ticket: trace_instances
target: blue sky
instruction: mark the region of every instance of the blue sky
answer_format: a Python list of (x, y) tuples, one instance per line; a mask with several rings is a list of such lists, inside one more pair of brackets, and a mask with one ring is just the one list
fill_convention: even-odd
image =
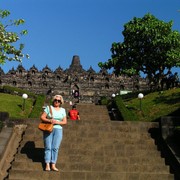
[[(135, 17), (142, 18), (145, 14), (150, 13), (159, 19), (166, 22), (173, 21), (173, 30), (180, 30), (180, 4), (180, 0), (27, 0), (0, 0), (0, 9), (5, 9), (11, 12), (10, 19), (16, 19), (23, 18), (27, 22), (20, 29), (28, 29), (28, 35), (21, 38), (20, 42), (25, 44), (24, 53), (28, 53), (30, 55), (30, 59), (24, 59), (22, 65), (27, 70), (34, 65), (40, 70), (47, 65), (53, 71), (60, 66), (64, 69), (69, 68), (73, 55), (79, 55), (81, 63), (84, 69), (87, 70), (92, 66), (95, 71), (99, 72), (98, 62), (106, 62), (111, 56), (110, 50), (112, 42), (123, 42), (122, 32), (124, 28), (124, 24), (127, 23)], [(16, 68), (19, 63), (15, 62), (8, 62), (0, 67), (6, 72), (13, 68), (12, 67)], [(180, 75), (180, 70), (176, 68), (174, 71), (178, 71)]]

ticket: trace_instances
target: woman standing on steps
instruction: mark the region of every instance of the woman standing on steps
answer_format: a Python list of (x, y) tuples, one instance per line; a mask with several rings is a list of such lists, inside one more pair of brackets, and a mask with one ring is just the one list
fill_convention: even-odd
[[(59, 171), (56, 167), (56, 163), (57, 161), (59, 148), (62, 140), (63, 134), (63, 127), (60, 125), (64, 125), (67, 124), (67, 120), (66, 113), (65, 109), (60, 106), (64, 103), (63, 98), (61, 95), (55, 95), (52, 100), (53, 100), (52, 104), (51, 106), (47, 106), (41, 116), (41, 120), (45, 122), (49, 122), (53, 124), (53, 131), (50, 133), (43, 132), (43, 136), (45, 151), (44, 158), (46, 165), (45, 170), (48, 171), (52, 170), (53, 171)], [(51, 115), (49, 107), (51, 108), (52, 112), (52, 117)]]

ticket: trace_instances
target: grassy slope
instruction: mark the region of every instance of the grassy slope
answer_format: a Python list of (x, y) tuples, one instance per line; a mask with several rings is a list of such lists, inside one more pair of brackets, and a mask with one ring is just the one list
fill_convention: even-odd
[[(136, 98), (132, 100), (124, 102), (127, 107), (136, 115), (137, 115), (139, 120), (142, 121), (154, 121), (161, 117), (161, 116), (165, 116), (170, 114), (180, 108), (180, 88), (176, 88), (178, 89), (173, 89), (166, 91), (160, 92), (156, 92), (146, 95), (142, 100), (142, 111), (140, 111), (140, 102), (138, 98)], [(11, 118), (27, 118), (31, 111), (33, 102), (32, 103), (32, 99), (28, 98), (26, 101), (25, 111), (23, 113), (22, 108), (23, 101), (22, 97), (8, 94), (0, 93), (0, 111), (3, 112), (8, 112)]]
[(32, 99), (28, 98), (27, 100), (26, 98), (25, 105), (25, 109), (26, 110), (22, 111), (23, 100), (22, 97), (14, 95), (2, 93), (0, 93), (0, 111), (3, 112), (8, 112), (10, 117), (13, 118), (27, 118), (30, 112), (31, 112), (33, 101), (32, 103)]
[(165, 90), (167, 91), (156, 92), (146, 95), (142, 100), (142, 110), (140, 110), (140, 100), (137, 98), (134, 99), (126, 102), (125, 103), (126, 106), (133, 111), (133, 113), (137, 115), (139, 120), (142, 121), (154, 121), (158, 119), (162, 116), (166, 116), (169, 115), (180, 108), (180, 88), (175, 88), (177, 89)]

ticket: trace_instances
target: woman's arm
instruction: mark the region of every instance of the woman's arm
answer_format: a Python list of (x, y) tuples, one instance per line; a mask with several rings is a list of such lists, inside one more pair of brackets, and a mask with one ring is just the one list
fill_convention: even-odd
[(43, 112), (40, 118), (41, 120), (45, 122), (52, 123), (52, 119), (48, 119), (47, 116), (46, 112)]
[(64, 125), (67, 124), (67, 117), (66, 116), (61, 120), (63, 121), (59, 121), (60, 125)]
[(63, 121), (57, 121), (59, 120), (52, 119), (52, 123), (55, 124), (63, 125), (67, 124), (67, 117), (66, 116), (61, 120)]

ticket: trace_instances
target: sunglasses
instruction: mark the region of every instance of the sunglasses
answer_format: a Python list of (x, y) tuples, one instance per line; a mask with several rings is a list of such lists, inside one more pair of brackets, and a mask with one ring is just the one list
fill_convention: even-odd
[(54, 102), (62, 103), (61, 102), (61, 100), (55, 99), (54, 98)]

